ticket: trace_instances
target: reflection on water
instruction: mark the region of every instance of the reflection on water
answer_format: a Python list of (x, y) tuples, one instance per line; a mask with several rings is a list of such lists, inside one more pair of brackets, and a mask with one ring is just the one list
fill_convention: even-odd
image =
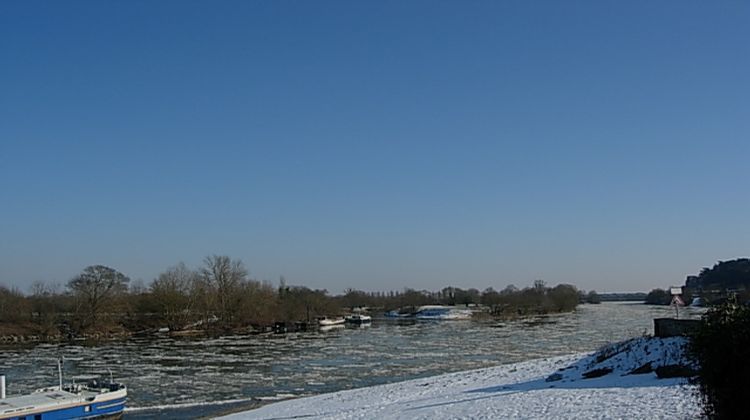
[[(260, 336), (232, 336), (202, 340), (163, 338), (138, 338), (95, 346), (65, 345), (41, 345), (31, 348), (3, 347), (0, 356), (0, 370), (8, 376), (8, 393), (12, 395), (57, 383), (56, 359), (61, 353), (65, 358), (65, 370), (68, 380), (77, 376), (105, 373), (110, 367), (116, 378), (129, 386), (129, 418), (153, 415), (157, 407), (168, 414), (197, 416), (215, 414), (227, 409), (257, 405), (272, 400), (366, 386), (575, 352), (591, 351), (606, 343), (653, 332), (653, 318), (674, 316), (673, 309), (633, 303), (606, 303), (599, 305), (581, 305), (575, 313), (506, 321), (490, 321), (398, 322), (376, 319), (369, 328), (337, 328), (323, 331)], [(699, 317), (697, 310), (681, 310), (681, 316)]]

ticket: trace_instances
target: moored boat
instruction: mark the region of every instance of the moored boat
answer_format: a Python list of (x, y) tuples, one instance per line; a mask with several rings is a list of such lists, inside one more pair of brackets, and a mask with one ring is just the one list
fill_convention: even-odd
[(404, 311), (397, 309), (396, 310), (392, 310), (385, 313), (384, 312), (384, 317), (397, 319), (410, 318), (414, 316), (413, 312), (411, 311)]
[(357, 324), (367, 324), (371, 323), (372, 319), (369, 315), (357, 314), (353, 314), (345, 317), (345, 321), (348, 323)]
[(87, 419), (102, 418), (120, 418), (124, 412), (127, 396), (127, 389), (125, 385), (110, 380), (92, 380), (84, 384), (76, 384), (62, 385), (62, 375), (58, 386), (40, 389), (26, 395), (6, 397), (5, 382), (5, 376), (0, 374), (0, 419), (27, 420)]
[(324, 327), (344, 324), (346, 319), (342, 318), (328, 318), (324, 316), (323, 317), (319, 317), (317, 320), (319, 326)]
[(427, 305), (425, 306), (419, 307), (415, 313), (415, 318), (423, 320), (463, 320), (470, 319), (473, 313), (469, 310), (452, 307), (437, 305)]

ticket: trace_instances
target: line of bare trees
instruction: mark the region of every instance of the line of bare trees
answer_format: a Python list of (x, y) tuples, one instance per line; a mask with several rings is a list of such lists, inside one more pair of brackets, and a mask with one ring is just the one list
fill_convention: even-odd
[(573, 285), (561, 285), (551, 288), (538, 280), (533, 287), (522, 289), (509, 286), (499, 292), (489, 288), (483, 291), (448, 287), (436, 292), (409, 290), (384, 292), (367, 292), (351, 289), (338, 296), (330, 296), (326, 290), (313, 290), (303, 286), (288, 286), (282, 276), (277, 286), (250, 278), (242, 261), (225, 256), (212, 255), (205, 258), (201, 267), (193, 270), (181, 262), (159, 274), (148, 287), (130, 280), (126, 275), (110, 267), (95, 265), (87, 267), (63, 287), (40, 283), (33, 285), (29, 295), (0, 286), (0, 336), (3, 331), (25, 330), (41, 335), (79, 334), (89, 332), (129, 332), (148, 331), (165, 327), (172, 331), (197, 330), (222, 330), (272, 325), (276, 322), (305, 321), (323, 315), (337, 315), (356, 307), (368, 307), (386, 310), (432, 304), (447, 304), (485, 305), (495, 315), (520, 315), (574, 310), (581, 295)]

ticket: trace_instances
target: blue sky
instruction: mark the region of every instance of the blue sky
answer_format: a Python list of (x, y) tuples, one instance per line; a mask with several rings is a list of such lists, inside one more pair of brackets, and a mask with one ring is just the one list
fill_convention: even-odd
[(436, 290), (448, 285), (479, 288), (529, 285), (536, 279), (603, 291), (647, 290), (681, 283), (685, 276), (717, 261), (748, 255), (750, 241), (748, 178), (750, 147), (750, 7), (747, 2), (661, 1), (474, 1), (297, 2), (275, 1), (91, 1), (65, 2), (3, 1), (0, 10), (0, 283), (25, 289), (35, 280), (64, 283), (88, 265), (104, 263), (146, 283), (179, 260), (196, 267), (207, 254), (220, 254), (243, 259), (253, 277), (276, 282), (281, 274), (291, 283), (338, 292), (348, 287), (372, 290), (412, 288)]

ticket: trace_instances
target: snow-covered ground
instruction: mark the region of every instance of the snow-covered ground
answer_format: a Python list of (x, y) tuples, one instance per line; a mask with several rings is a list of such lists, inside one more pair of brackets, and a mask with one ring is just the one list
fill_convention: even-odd
[[(305, 418), (346, 419), (501, 419), (678, 419), (699, 418), (700, 411), (696, 387), (688, 384), (685, 379), (658, 379), (654, 372), (638, 374), (632, 373), (637, 368), (647, 371), (662, 366), (685, 362), (683, 348), (685, 341), (680, 338), (663, 339), (644, 337), (609, 346), (597, 352), (544, 359), (450, 374), (273, 403), (255, 410), (229, 415), (226, 419), (282, 419)], [(597, 371), (604, 376), (587, 379), (582, 374)]]

